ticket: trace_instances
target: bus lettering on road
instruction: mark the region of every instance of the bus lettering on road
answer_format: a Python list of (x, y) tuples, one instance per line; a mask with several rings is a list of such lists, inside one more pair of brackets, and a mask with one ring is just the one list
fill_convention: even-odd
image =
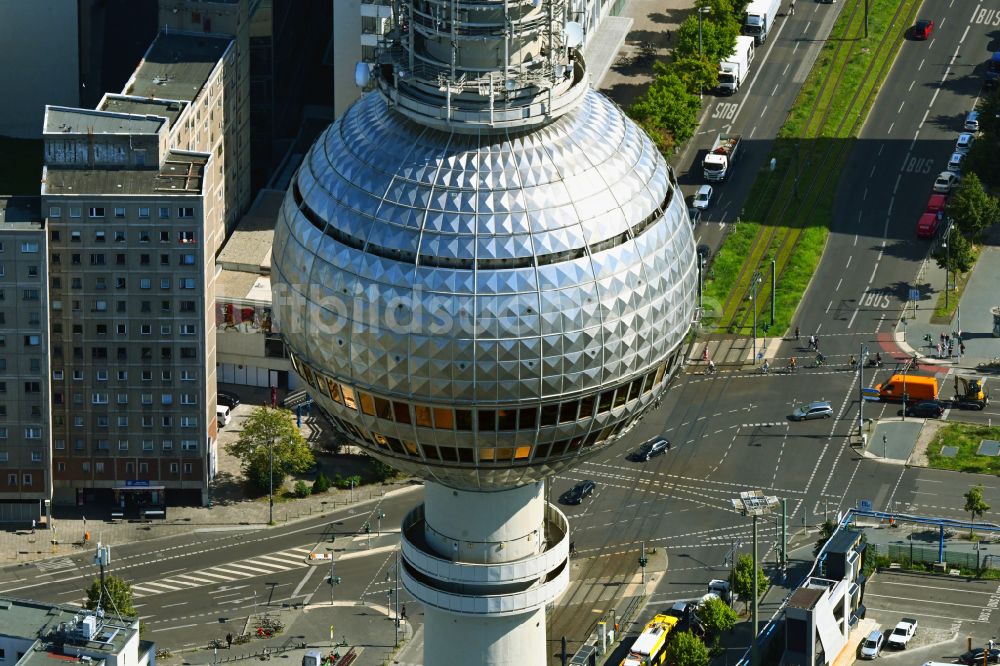
[(880, 308), (884, 309), (889, 307), (890, 302), (890, 294), (884, 290), (868, 290), (863, 295), (860, 302), (860, 307), (876, 308)]
[(1000, 26), (1000, 10), (996, 9), (981, 9), (973, 16), (973, 23), (996, 26)]
[(930, 158), (922, 158), (910, 157), (905, 161), (903, 168), (903, 172), (910, 173), (927, 174), (931, 172), (933, 166), (934, 160)]
[(728, 102), (720, 102), (716, 104), (712, 117), (715, 118), (730, 120), (734, 118), (739, 106), (738, 103)]
[(993, 610), (1000, 606), (1000, 587), (998, 587), (994, 593), (990, 597), (985, 607), (980, 612), (978, 621), (987, 623), (990, 621), (990, 617)]

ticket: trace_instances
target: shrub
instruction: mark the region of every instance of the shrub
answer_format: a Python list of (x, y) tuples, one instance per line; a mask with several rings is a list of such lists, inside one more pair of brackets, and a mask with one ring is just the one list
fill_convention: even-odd
[(294, 493), (296, 497), (302, 498), (307, 497), (310, 493), (310, 487), (306, 482), (302, 480), (298, 480), (294, 485)]
[(325, 493), (331, 486), (331, 480), (321, 471), (317, 476), (312, 485), (311, 493), (314, 494)]

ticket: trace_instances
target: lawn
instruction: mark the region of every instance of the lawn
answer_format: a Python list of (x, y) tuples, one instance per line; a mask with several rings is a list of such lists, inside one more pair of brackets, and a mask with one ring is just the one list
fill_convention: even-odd
[[(933, 441), (928, 445), (927, 453), (929, 467), (957, 471), (1000, 475), (1000, 456), (984, 456), (976, 455), (980, 442), (984, 439), (1000, 440), (1000, 427), (992, 427), (980, 425), (959, 423), (950, 423), (941, 429)], [(954, 458), (948, 458), (941, 455), (941, 446), (958, 446), (958, 452)]]
[(43, 157), (43, 143), (41, 139), (18, 139), (0, 136), (0, 191), (0, 195), (36, 195), (40, 193), (41, 172)]

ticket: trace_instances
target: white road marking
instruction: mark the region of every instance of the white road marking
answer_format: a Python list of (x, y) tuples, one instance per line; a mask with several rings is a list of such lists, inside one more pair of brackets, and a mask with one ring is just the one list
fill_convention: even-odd
[(878, 262), (876, 262), (873, 268), (873, 271), (871, 276), (869, 280), (870, 285), (873, 281), (878, 268)]
[(908, 89), (908, 92), (911, 92), (915, 84), (915, 80), (913, 81), (911, 81), (911, 83)]
[(926, 110), (921, 121), (918, 126), (920, 129), (924, 125), (926, 121), (929, 114), (929, 110)]
[(934, 93), (930, 102), (928, 106), (928, 108), (932, 108), (934, 104), (937, 96), (940, 91), (940, 88), (936, 89), (935, 89)]
[(890, 125), (887, 131), (887, 134), (890, 134), (894, 126), (894, 122), (892, 123), (890, 123)]
[(918, 71), (920, 71), (921, 70), (924, 63), (924, 62), (923, 58), (918, 66)]
[(971, 26), (966, 26), (965, 30), (960, 40), (959, 39), (959, 44), (963, 43), (969, 31), (970, 27)]
[(782, 73), (782, 76), (785, 76), (790, 66), (790, 63), (787, 63)]
[(843, 278), (840, 278), (835, 288), (835, 291), (839, 291)]
[(857, 314), (858, 314), (859, 308), (856, 308), (853, 313), (848, 324), (847, 323), (847, 328), (849, 329), (851, 328), (853, 324)]
[(762, 118), (763, 118), (765, 114), (767, 109), (767, 105), (765, 105), (762, 110), (760, 116)]
[(853, 257), (853, 255), (849, 255), (847, 262), (845, 266), (845, 269), (850, 267), (851, 262)]
[(772, 91), (771, 97), (775, 96), (776, 93), (780, 84), (776, 83)]
[(828, 314), (833, 304), (833, 301), (830, 301), (825, 311), (825, 313), (827, 313)]
[(901, 113), (902, 109), (905, 104), (905, 100), (900, 103), (900, 104), (897, 111), (897, 114)]

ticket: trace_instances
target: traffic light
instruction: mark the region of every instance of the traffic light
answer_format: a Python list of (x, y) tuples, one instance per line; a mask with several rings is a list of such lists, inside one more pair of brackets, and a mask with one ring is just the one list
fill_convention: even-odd
[(642, 567), (646, 567), (648, 563), (648, 558), (644, 556), (640, 556), (638, 561), (641, 568)]
[(371, 533), (371, 528), (369, 522), (365, 522), (363, 526), (363, 531), (367, 534)]
[(337, 576), (329, 576), (328, 579), (329, 584), (334, 585), (339, 585), (341, 582), (341, 577)]

